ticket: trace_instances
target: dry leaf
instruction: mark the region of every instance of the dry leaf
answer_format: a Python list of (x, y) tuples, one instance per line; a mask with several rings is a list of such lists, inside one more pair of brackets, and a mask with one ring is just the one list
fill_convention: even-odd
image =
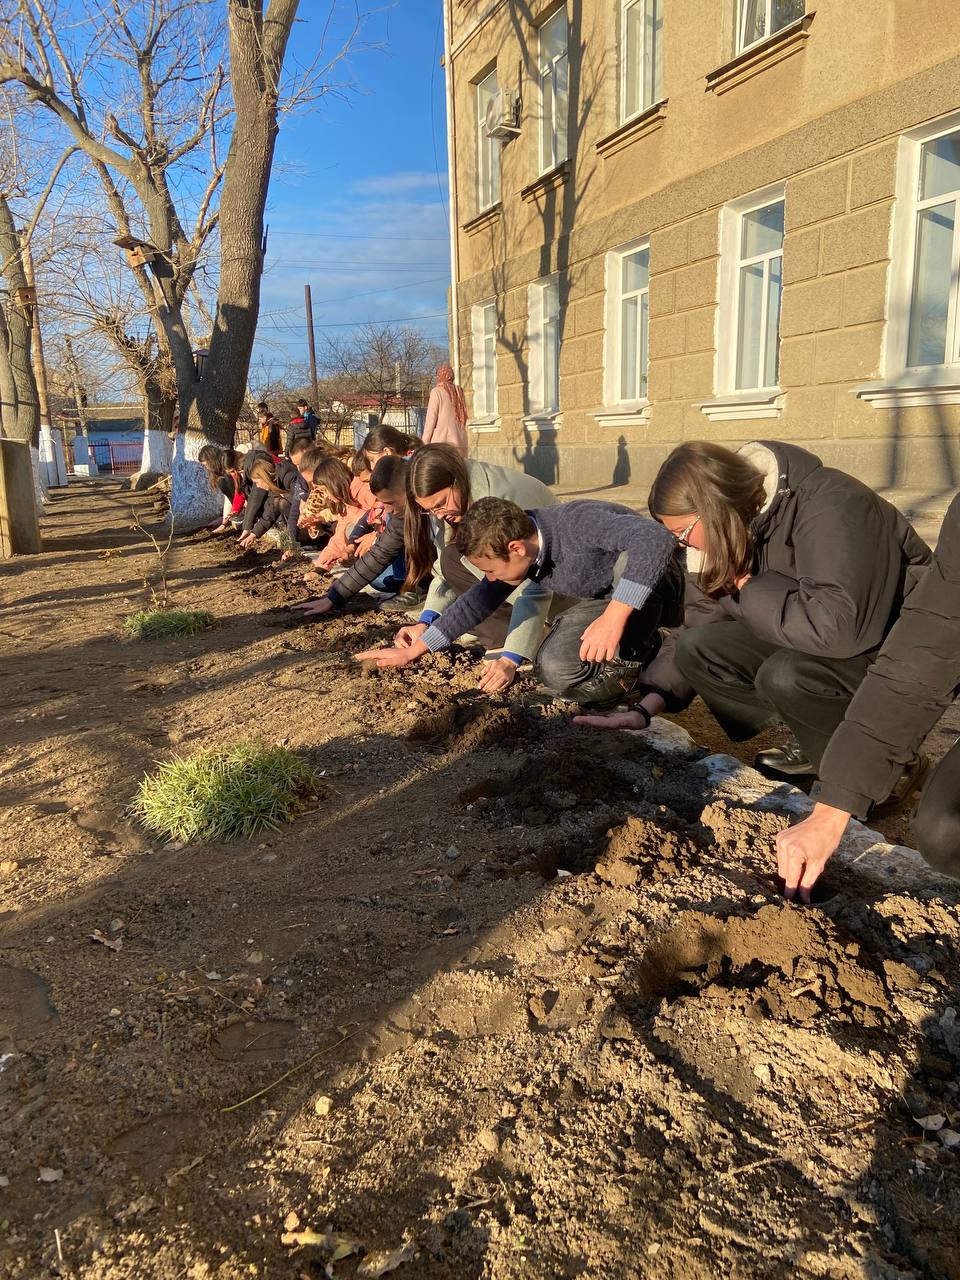
[(935, 1132), (943, 1128), (946, 1123), (946, 1117), (941, 1114), (930, 1114), (916, 1119), (917, 1124), (924, 1130), (928, 1132)]
[(111, 939), (104, 936), (99, 930), (95, 930), (90, 936), (92, 940), (118, 953), (122, 948), (122, 938)]
[(940, 1130), (938, 1134), (939, 1139), (943, 1145), (949, 1149), (960, 1146), (960, 1133), (952, 1129), (945, 1128)]
[(394, 1270), (402, 1264), (413, 1259), (415, 1251), (415, 1246), (413, 1242), (409, 1241), (392, 1251), (386, 1250), (375, 1251), (368, 1253), (357, 1269), (356, 1276), (368, 1278), (374, 1280)]
[(53, 1183), (62, 1180), (63, 1176), (63, 1170), (40, 1166), (38, 1181), (46, 1183)]

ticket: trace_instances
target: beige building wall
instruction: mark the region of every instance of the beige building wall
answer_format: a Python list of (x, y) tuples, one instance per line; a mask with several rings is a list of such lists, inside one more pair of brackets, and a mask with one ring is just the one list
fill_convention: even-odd
[[(473, 450), (481, 458), (526, 466), (567, 486), (649, 481), (669, 448), (685, 439), (743, 440), (772, 437), (796, 441), (871, 483), (938, 487), (960, 483), (960, 406), (945, 403), (880, 407), (854, 391), (883, 378), (900, 139), (906, 131), (960, 109), (960, 27), (954, 0), (808, 0), (805, 20), (792, 36), (734, 60), (734, 0), (665, 2), (662, 105), (617, 129), (619, 5), (613, 0), (569, 0), (570, 162), (538, 183), (538, 97), (535, 87), (536, 27), (558, 4), (452, 0), (455, 173), (451, 175), (457, 225), (460, 379), (473, 403), (472, 305), (496, 299), (498, 416), (473, 427)], [(784, 184), (785, 200), (780, 369), (776, 416), (707, 416), (699, 406), (717, 396), (717, 334), (727, 319), (718, 308), (721, 209), (729, 202), (774, 184)], [(650, 237), (649, 407), (641, 414), (603, 421), (606, 251), (640, 237)], [(561, 274), (560, 416), (552, 423), (529, 421), (528, 284), (555, 271)], [(520, 134), (501, 145), (501, 201), (478, 217), (476, 83), (495, 67), (500, 85), (523, 93)]]

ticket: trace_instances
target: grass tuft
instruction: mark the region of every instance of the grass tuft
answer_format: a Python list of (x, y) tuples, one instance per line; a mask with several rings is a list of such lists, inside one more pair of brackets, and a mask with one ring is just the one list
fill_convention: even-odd
[(124, 632), (133, 638), (150, 640), (154, 639), (173, 638), (198, 634), (214, 626), (215, 618), (211, 613), (201, 610), (171, 609), (153, 609), (134, 613), (124, 624)]
[(146, 828), (170, 841), (221, 841), (250, 836), (262, 828), (275, 829), (294, 818), (321, 784), (312, 766), (295, 752), (256, 741), (236, 744), (226, 749), (210, 749), (188, 757), (176, 757), (142, 780), (130, 811)]

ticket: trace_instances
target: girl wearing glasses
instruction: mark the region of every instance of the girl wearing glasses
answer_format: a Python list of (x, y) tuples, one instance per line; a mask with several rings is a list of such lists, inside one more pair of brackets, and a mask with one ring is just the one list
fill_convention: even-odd
[[(679, 710), (699, 693), (732, 741), (748, 740), (770, 724), (784, 723), (795, 737), (780, 748), (758, 753), (755, 764), (770, 774), (789, 777), (815, 774), (826, 746), (894, 621), (918, 568), (930, 559), (930, 551), (903, 516), (870, 488), (795, 445), (762, 440), (733, 451), (713, 443), (688, 442), (672, 451), (654, 480), (648, 509), (687, 549), (687, 589), (684, 626), (671, 637), (647, 671), (648, 683), (664, 691), (644, 699), (643, 711)], [(630, 712), (608, 718), (584, 717), (581, 721), (594, 726), (643, 728), (642, 717)]]

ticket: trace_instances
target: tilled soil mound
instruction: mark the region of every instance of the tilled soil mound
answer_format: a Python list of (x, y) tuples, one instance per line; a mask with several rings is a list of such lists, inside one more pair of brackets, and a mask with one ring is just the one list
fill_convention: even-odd
[[(782, 818), (712, 794), (703, 765), (652, 753), (639, 737), (578, 732), (561, 706), (536, 706), (524, 684), (492, 703), (476, 695), (477, 659), (458, 650), (406, 671), (364, 673), (349, 654), (390, 637), (399, 620), (366, 609), (303, 625), (283, 607), (303, 595), (297, 571), (235, 561), (220, 541), (179, 542), (172, 572), (179, 601), (217, 613), (217, 631), (171, 644), (119, 645), (118, 625), (137, 604), (147, 562), (136, 544), (102, 557), (89, 548), (91, 524), (114, 538), (120, 500), (109, 487), (86, 485), (56, 500), (50, 554), (0, 567), (10, 694), (1, 715), (0, 910), (0, 1276), (143, 1280), (396, 1276), (448, 1280), (815, 1278), (960, 1277), (960, 889), (926, 874), (896, 887), (867, 860), (828, 875), (813, 908), (783, 903), (770, 848)], [(228, 846), (161, 847), (131, 825), (124, 811), (140, 775), (156, 758), (258, 732), (310, 754), (327, 780), (319, 807), (282, 831)], [(263, 626), (262, 609), (277, 607), (291, 625)]]

